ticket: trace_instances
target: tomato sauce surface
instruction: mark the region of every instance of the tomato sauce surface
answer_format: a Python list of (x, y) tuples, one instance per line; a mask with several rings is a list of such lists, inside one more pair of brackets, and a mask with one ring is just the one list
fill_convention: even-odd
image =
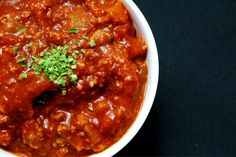
[(27, 157), (70, 157), (85, 156), (103, 151), (120, 139), (132, 124), (142, 104), (147, 80), (147, 66), (145, 62), (147, 47), (142, 37), (137, 34), (127, 9), (123, 5), (121, 1), (115, 0), (0, 0), (0, 7), (0, 132), (0, 147), (17, 155)]

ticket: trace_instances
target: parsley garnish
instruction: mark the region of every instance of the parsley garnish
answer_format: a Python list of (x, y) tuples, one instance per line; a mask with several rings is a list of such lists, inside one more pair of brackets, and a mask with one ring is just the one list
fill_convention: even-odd
[(26, 32), (27, 29), (25, 28), (23, 28), (18, 31), (22, 32)]
[(71, 46), (74, 42), (74, 40), (71, 40), (69, 43)]
[(24, 57), (20, 59), (17, 59), (16, 61), (17, 63), (21, 63), (26, 61), (26, 58)]
[(28, 43), (27, 46), (30, 47), (34, 44), (33, 43), (32, 41)]
[(14, 55), (16, 55), (18, 51), (17, 47), (14, 47), (12, 48)]
[(78, 47), (81, 47), (82, 43), (80, 40), (77, 44)]
[(72, 83), (76, 83), (77, 78), (78, 79), (76, 74), (72, 74), (71, 76), (70, 74), (70, 78)]
[(89, 37), (88, 37), (84, 35), (83, 36), (84, 41), (85, 40), (89, 40)]
[(61, 91), (61, 92), (64, 97), (67, 93), (67, 91), (64, 87)]
[(68, 28), (68, 33), (78, 33), (79, 32), (78, 28), (70, 28), (69, 30)]
[(22, 73), (20, 76), (21, 79), (26, 79), (28, 77), (27, 73)]
[(26, 68), (27, 66), (27, 64), (22, 64), (21, 67)]
[(91, 47), (95, 47), (96, 45), (95, 41), (93, 40), (92, 39), (89, 43), (89, 44)]
[(70, 83), (75, 83), (77, 79), (77, 75), (73, 73), (72, 69), (76, 68), (76, 62), (74, 58), (67, 52), (71, 51), (69, 47), (65, 45), (66, 46), (55, 46), (52, 48), (47, 52), (43, 52), (36, 57), (32, 57), (32, 59), (31, 68), (36, 72), (34, 73), (38, 74), (42, 73), (48, 77), (50, 81), (60, 86), (65, 87), (66, 85), (67, 78), (70, 78)]
[(43, 46), (43, 42), (40, 40), (38, 40), (38, 42), (39, 46)]

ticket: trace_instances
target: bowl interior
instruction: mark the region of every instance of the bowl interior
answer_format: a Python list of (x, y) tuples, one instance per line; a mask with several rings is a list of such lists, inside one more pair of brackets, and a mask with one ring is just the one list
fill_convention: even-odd
[[(123, 0), (124, 5), (125, 5), (129, 12), (132, 18), (137, 30), (137, 33), (143, 35), (147, 43), (148, 47), (147, 63), (148, 65), (148, 79), (146, 93), (144, 99), (143, 104), (137, 117), (133, 124), (123, 137), (116, 143), (104, 151), (100, 153), (93, 155), (90, 156), (92, 157), (97, 157), (112, 156), (118, 152), (129, 143), (132, 139), (137, 133), (143, 124), (147, 117), (149, 113), (153, 103), (156, 93), (158, 81), (159, 73), (159, 62), (157, 53), (157, 49), (154, 37), (150, 27), (144, 16), (136, 5), (132, 0)], [(15, 155), (10, 154), (5, 151), (0, 149), (0, 156), (9, 157), (15, 157)]]
[(104, 151), (100, 153), (93, 155), (91, 155), (91, 157), (95, 157), (112, 156), (118, 152), (130, 142), (140, 129), (147, 117), (149, 113), (153, 103), (156, 93), (158, 83), (159, 73), (159, 62), (156, 44), (155, 41), (154, 36), (148, 23), (143, 14), (132, 0), (123, 0), (124, 5), (125, 5), (128, 10), (135, 25), (137, 30), (137, 33), (142, 35), (144, 38), (148, 46), (148, 53), (146, 61), (148, 65), (148, 79), (145, 96), (143, 101), (143, 105), (141, 106), (140, 111), (137, 116), (134, 122), (130, 128), (122, 138), (116, 143)]

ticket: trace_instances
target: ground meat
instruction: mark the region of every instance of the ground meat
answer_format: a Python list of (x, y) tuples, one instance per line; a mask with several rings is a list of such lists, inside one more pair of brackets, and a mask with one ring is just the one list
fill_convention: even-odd
[(0, 145), (3, 146), (8, 146), (12, 141), (12, 135), (11, 131), (7, 130), (0, 130)]
[(42, 146), (43, 142), (43, 131), (39, 124), (33, 120), (29, 120), (31, 121), (27, 121), (23, 126), (22, 131), (22, 136), (24, 143), (30, 146), (31, 148), (36, 149), (40, 148)]
[[(33, 114), (32, 107), (31, 102), (32, 104), (32, 101), (35, 97), (40, 95), (43, 91), (47, 90), (52, 86), (50, 82), (48, 80), (41, 76), (31, 75), (29, 73), (28, 78), (30, 80), (20, 79), (20, 74), (14, 78), (7, 78), (3, 76), (6, 79), (7, 83), (3, 82), (2, 83), (0, 93), (0, 112), (3, 113), (10, 113), (15, 111), (26, 112), (30, 115)], [(10, 106), (8, 105), (11, 104)]]
[(147, 78), (147, 66), (145, 62), (147, 47), (142, 37), (137, 35), (133, 24), (127, 10), (119, 0), (19, 0), (6, 0), (0, 2), (0, 58), (0, 147), (6, 150), (25, 157), (73, 157), (90, 155), (105, 150), (120, 139), (132, 124), (142, 104)]

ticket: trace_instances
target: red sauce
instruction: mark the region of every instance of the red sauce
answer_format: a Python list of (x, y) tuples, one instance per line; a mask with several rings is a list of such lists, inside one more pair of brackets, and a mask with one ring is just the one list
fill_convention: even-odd
[[(104, 150), (119, 140), (131, 125), (139, 111), (144, 96), (144, 92), (147, 79), (147, 66), (145, 62), (147, 47), (141, 36), (137, 35), (133, 24), (127, 10), (120, 1), (116, 0), (2, 0), (0, 4), (0, 123), (0, 148), (26, 157), (73, 157), (93, 154)], [(52, 82), (43, 72), (36, 74), (29, 64), (33, 56), (37, 56), (41, 53), (48, 50), (52, 45), (61, 46), (67, 45), (71, 50), (79, 52), (76, 58), (76, 68), (73, 72), (78, 76), (75, 83), (66, 83), (66, 94), (61, 94), (61, 87)], [(95, 45), (90, 46), (89, 41), (94, 41)], [(68, 32), (72, 27), (76, 32)], [(23, 78), (22, 73), (27, 74), (27, 77)], [(22, 58), (26, 59), (20, 62)]]

